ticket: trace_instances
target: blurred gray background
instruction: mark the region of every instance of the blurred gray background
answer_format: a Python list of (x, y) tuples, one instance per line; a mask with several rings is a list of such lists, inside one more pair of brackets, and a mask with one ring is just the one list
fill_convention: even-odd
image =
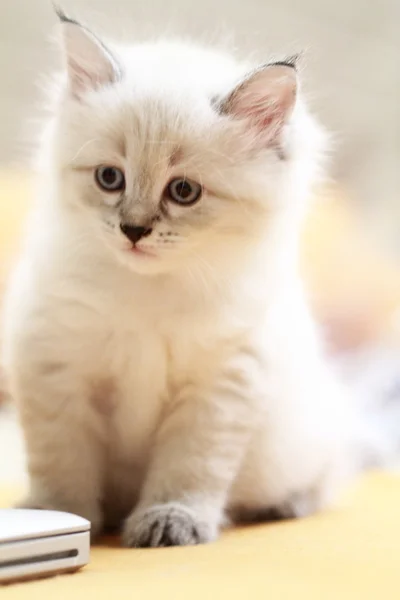
[[(279, 55), (305, 49), (305, 86), (315, 111), (335, 137), (335, 151), (332, 172), (335, 177), (346, 184), (356, 199), (385, 209), (380, 214), (390, 213), (389, 223), (393, 223), (393, 212), (396, 208), (400, 181), (400, 0), (205, 0), (146, 0), (61, 0), (63, 9), (107, 36), (133, 41), (148, 35), (175, 34), (215, 40), (230, 36), (239, 50), (252, 51), (263, 61), (272, 54)], [(38, 84), (40, 77), (58, 64), (57, 48), (50, 42), (56, 21), (50, 0), (1, 0), (0, 35), (0, 64), (1, 68), (0, 101), (0, 166), (26, 164), (32, 149), (30, 123), (40, 114)]]

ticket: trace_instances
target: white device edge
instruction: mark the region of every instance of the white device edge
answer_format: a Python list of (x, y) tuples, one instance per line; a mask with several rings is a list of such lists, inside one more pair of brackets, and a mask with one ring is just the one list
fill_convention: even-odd
[(24, 579), (47, 576), (58, 573), (78, 570), (89, 562), (90, 548), (90, 530), (82, 532), (37, 538), (24, 541), (24, 540), (0, 544), (0, 584)]

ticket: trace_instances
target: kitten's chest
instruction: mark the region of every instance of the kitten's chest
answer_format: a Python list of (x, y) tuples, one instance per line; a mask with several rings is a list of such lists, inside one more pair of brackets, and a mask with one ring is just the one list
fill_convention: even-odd
[(168, 387), (168, 357), (162, 340), (149, 332), (141, 331), (138, 327), (136, 331), (128, 330), (119, 335), (114, 333), (113, 349), (109, 355), (112, 376), (115, 382), (116, 396), (110, 422), (110, 434), (113, 444), (119, 453), (129, 461), (137, 454), (146, 453), (151, 439), (156, 429), (169, 396)]
[(208, 341), (211, 331), (210, 323), (204, 318), (192, 318), (186, 314), (176, 314), (163, 315), (161, 311), (152, 316), (147, 309), (140, 310), (133, 305), (129, 315), (120, 308), (120, 316), (124, 315), (109, 333), (109, 342), (106, 354), (105, 368), (110, 370), (116, 383), (117, 399), (112, 417), (113, 443), (118, 447), (118, 451), (128, 460), (135, 456), (147, 453), (160, 421), (168, 415), (177, 393), (187, 383), (199, 383), (209, 370), (208, 364), (214, 351), (213, 344)]

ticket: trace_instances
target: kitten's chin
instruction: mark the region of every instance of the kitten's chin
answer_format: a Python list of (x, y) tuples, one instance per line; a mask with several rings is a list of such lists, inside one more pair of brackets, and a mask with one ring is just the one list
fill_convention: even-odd
[(107, 249), (108, 256), (112, 256), (115, 261), (134, 272), (142, 275), (155, 275), (168, 272), (174, 268), (169, 258), (165, 258), (162, 253), (158, 253), (148, 250), (139, 248), (135, 249), (125, 242), (115, 243), (115, 240), (102, 236), (103, 247)]
[(158, 275), (171, 273), (175, 273), (182, 269), (186, 269), (189, 263), (192, 259), (192, 251), (187, 246), (183, 251), (180, 249), (176, 251), (169, 249), (166, 251), (161, 248), (156, 248), (145, 246), (140, 246), (134, 247), (124, 242), (115, 244), (115, 240), (111, 240), (103, 237), (103, 242), (116, 260), (125, 267), (138, 274), (143, 275)]
[(119, 262), (121, 262), (132, 271), (141, 275), (156, 275), (168, 273), (176, 269), (176, 266), (172, 260), (166, 258), (161, 255), (130, 250), (128, 251), (118, 252), (117, 254)]

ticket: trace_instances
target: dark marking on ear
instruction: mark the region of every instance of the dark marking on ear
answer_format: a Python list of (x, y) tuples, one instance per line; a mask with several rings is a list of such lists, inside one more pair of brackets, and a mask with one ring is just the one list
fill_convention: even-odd
[(215, 95), (210, 98), (210, 103), (213, 108), (218, 112), (222, 101), (220, 96), (217, 96)]
[(301, 57), (301, 53), (299, 53), (291, 56), (285, 59), (279, 61), (275, 61), (271, 63), (268, 63), (268, 66), (285, 66), (291, 68), (292, 68), (297, 71), (297, 67), (300, 59)]
[(66, 15), (66, 14), (60, 6), (54, 3), (53, 2), (53, 7), (55, 12), (59, 19), (61, 23), (69, 23), (80, 26), (82, 25), (76, 20)]
[(247, 82), (250, 77), (256, 71), (254, 71), (244, 79), (241, 84), (234, 88), (227, 96), (221, 97), (215, 97), (212, 101), (213, 106), (217, 112), (221, 115), (227, 115), (229, 114), (233, 98), (235, 97), (237, 93), (241, 91)]

